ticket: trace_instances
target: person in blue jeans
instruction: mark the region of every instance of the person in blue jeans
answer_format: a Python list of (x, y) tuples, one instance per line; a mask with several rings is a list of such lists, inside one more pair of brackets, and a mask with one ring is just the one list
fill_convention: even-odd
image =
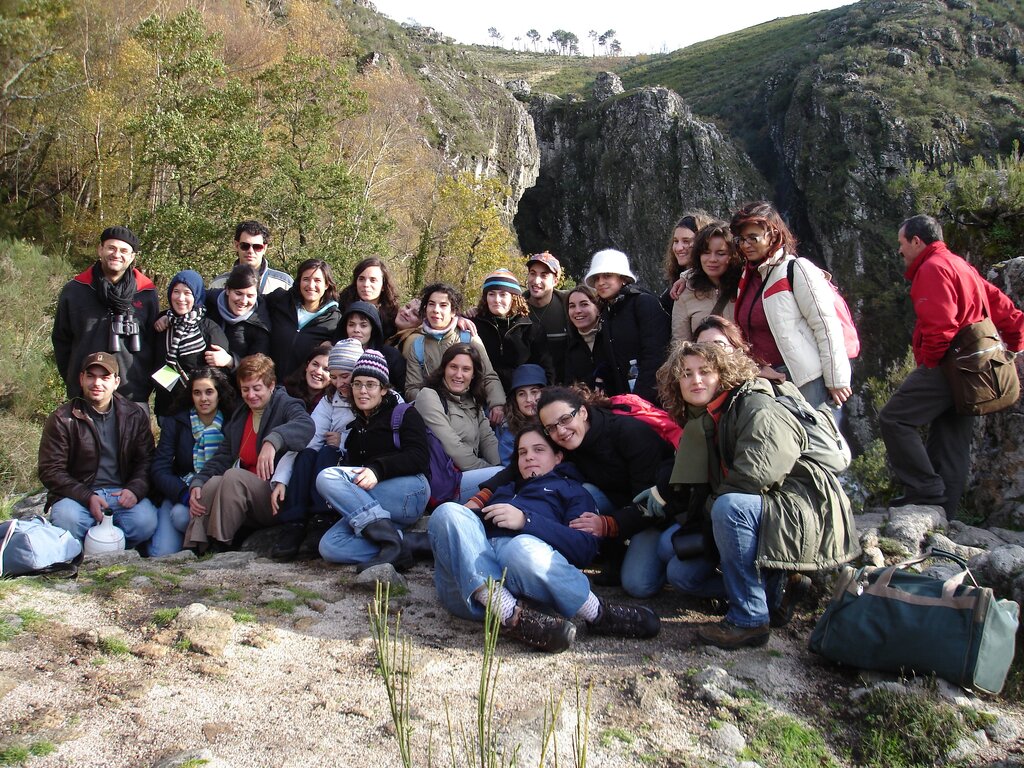
[[(575, 641), (576, 627), (570, 619), (578, 614), (594, 634), (641, 638), (655, 637), (660, 629), (660, 618), (649, 608), (607, 602), (591, 592), (588, 577), (580, 570), (596, 555), (598, 540), (590, 534), (570, 527), (570, 522), (595, 509), (594, 500), (582, 485), (580, 473), (571, 464), (563, 463), (563, 454), (538, 425), (527, 425), (516, 438), (516, 455), (521, 479), (498, 488), (482, 507), (475, 497), (466, 506), (451, 502), (440, 505), (431, 515), (428, 532), (435, 559), (435, 585), (440, 602), (451, 614), (471, 620), (482, 621), (489, 598), (500, 617), (504, 633), (516, 640), (548, 652), (566, 651)], [(520, 601), (524, 597), (554, 612), (553, 616)], [(504, 577), (504, 584), (490, 589)]]
[(350, 395), (354, 416), (345, 445), (345, 466), (329, 467), (316, 476), (316, 489), (341, 518), (321, 539), (319, 549), (324, 560), (335, 563), (356, 563), (358, 572), (375, 565), (390, 563), (399, 571), (412, 565), (414, 552), (408, 545), (404, 547), (401, 530), (415, 523), (424, 513), (430, 494), (428, 478), (429, 460), (426, 426), (414, 407), (406, 410), (398, 427), (398, 446), (392, 430), (392, 412), (399, 403), (395, 393), (390, 391), (389, 370), (381, 352), (369, 348), (363, 352), (352, 370)]
[(39, 449), (38, 477), (48, 492), (47, 503), (52, 523), (82, 540), (90, 527), (102, 521), (107, 511), (113, 515), (113, 524), (124, 532), (126, 547), (132, 548), (150, 539), (157, 525), (157, 509), (147, 497), (149, 489), (149, 468), (153, 451), (153, 440), (147, 409), (116, 393), (120, 380), (118, 359), (109, 352), (97, 352), (84, 357), (78, 383), (82, 394), (59, 406), (45, 423)]
[(189, 484), (192, 478), (217, 451), (223, 440), (223, 423), (233, 413), (236, 400), (233, 385), (219, 368), (201, 367), (194, 371), (186, 389), (182, 389), (177, 408), (165, 421), (150, 470), (151, 483), (155, 492), (164, 498), (158, 509), (157, 527), (149, 544), (149, 555), (157, 558), (182, 550), (184, 533), (190, 520), (189, 505)]
[[(759, 366), (740, 350), (728, 351), (717, 344), (684, 342), (675, 348), (659, 375), (663, 403), (678, 420), (684, 408), (688, 417), (669, 484), (707, 483), (710, 490), (705, 506), (719, 555), (720, 578), (706, 562), (700, 562), (688, 573), (691, 581), (710, 590), (722, 589), (730, 607), (720, 624), (702, 626), (697, 633), (702, 642), (727, 649), (763, 645), (769, 640), (774, 611), (787, 621), (796, 595), (806, 592), (806, 572), (837, 567), (859, 553), (851, 506), (835, 474), (804, 454), (808, 436), (793, 415), (776, 400), (771, 385), (758, 377)], [(657, 498), (649, 498), (649, 505), (657, 505)]]

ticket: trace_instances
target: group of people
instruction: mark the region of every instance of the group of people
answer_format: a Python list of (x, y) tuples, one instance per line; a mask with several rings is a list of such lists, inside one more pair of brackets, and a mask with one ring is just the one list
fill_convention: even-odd
[[(510, 269), (497, 269), (485, 278), (474, 310), (451, 284), (433, 283), (402, 307), (385, 262), (373, 257), (356, 264), (350, 285), (339, 291), (326, 261), (304, 260), (293, 277), (270, 267), (266, 255), (271, 233), (258, 221), (241, 222), (235, 232), (236, 264), (207, 285), (190, 269), (171, 277), (162, 314), (153, 283), (134, 266), (140, 242), (127, 227), (110, 227), (101, 234), (96, 263), (65, 285), (58, 302), (52, 341), (70, 399), (46, 420), (38, 465), (54, 523), (80, 538), (107, 513), (125, 534), (126, 544), (158, 557), (189, 547), (200, 553), (230, 548), (252, 529), (275, 527), (273, 557), (320, 556), (330, 562), (403, 569), (432, 556), (438, 600), (455, 615), (478, 620), (490, 603), (511, 637), (552, 653), (572, 646), (578, 616), (593, 633), (646, 639), (659, 633), (660, 619), (648, 606), (603, 600), (590, 583), (620, 584), (632, 598), (650, 598), (667, 584), (725, 610), (721, 623), (700, 629), (702, 641), (726, 648), (764, 644), (772, 627), (785, 624), (810, 585), (805, 573), (846, 563), (858, 550), (850, 505), (834, 473), (808, 456), (804, 428), (774, 398), (779, 388), (818, 407), (839, 407), (850, 395), (850, 369), (827, 275), (795, 253), (796, 241), (775, 208), (764, 202), (741, 207), (727, 224), (697, 212), (678, 221), (667, 250), (669, 286), (661, 298), (639, 287), (626, 254), (612, 249), (595, 253), (583, 283), (563, 292), (561, 263), (549, 252), (528, 256), (526, 289)], [(624, 413), (615, 398), (629, 393), (664, 407), (682, 434), (669, 439), (649, 422)], [(993, 302), (990, 313), (996, 321), (1009, 312), (1007, 344), (1021, 345), (1021, 313)], [(924, 236), (907, 223), (908, 252), (922, 257)], [(155, 447), (147, 405), (153, 389), (161, 436)], [(411, 528), (431, 508), (426, 533)], [(907, 480), (908, 494), (936, 496)], [(447, 472), (455, 471), (455, 486), (440, 490)]]

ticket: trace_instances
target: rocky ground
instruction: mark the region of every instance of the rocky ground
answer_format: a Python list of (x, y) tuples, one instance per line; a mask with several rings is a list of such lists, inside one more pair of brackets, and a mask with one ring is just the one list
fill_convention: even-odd
[[(333, 567), (319, 561), (281, 564), (243, 550), (197, 560), (188, 553), (156, 561), (127, 553), (114, 560), (86, 563), (77, 579), (19, 579), (0, 583), (0, 764), (59, 766), (401, 766), (385, 685), (377, 669), (367, 612), (373, 586), (360, 583), (352, 567)], [(935, 679), (912, 680), (836, 668), (808, 651), (805, 643), (823, 603), (806, 608), (764, 648), (728, 653), (697, 644), (697, 627), (716, 620), (706, 604), (667, 590), (651, 604), (663, 618), (662, 635), (650, 642), (587, 637), (582, 627), (573, 650), (553, 657), (500, 641), (494, 717), (497, 744), (510, 755), (518, 745), (518, 766), (538, 765), (546, 702), (561, 702), (545, 764), (581, 765), (578, 728), (586, 733), (586, 762), (594, 766), (897, 765), (878, 739), (903, 727), (863, 704), (880, 691), (928, 702), (952, 717), (964, 733), (945, 742), (936, 733), (923, 733), (932, 753), (919, 764), (1024, 765), (1024, 705), (1010, 697), (976, 697)], [(433, 598), (430, 565), (420, 563), (394, 591), (391, 609), (401, 611), (400, 634), (408, 639), (412, 765), (452, 765), (451, 743), (463, 765), (463, 735), (474, 733), (482, 651), (482, 627), (446, 615)], [(912, 509), (909, 514), (862, 516), (860, 528), (870, 556), (893, 554), (946, 528), (948, 547), (974, 547), (982, 533), (954, 523), (952, 531), (933, 509)], [(1014, 589), (1015, 568), (1024, 571), (1024, 548), (999, 539), (977, 548), (978, 568)], [(597, 590), (621, 599), (618, 589)]]

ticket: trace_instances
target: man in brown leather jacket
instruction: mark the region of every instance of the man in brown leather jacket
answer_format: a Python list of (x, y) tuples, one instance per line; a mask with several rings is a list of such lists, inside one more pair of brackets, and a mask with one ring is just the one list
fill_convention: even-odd
[(102, 520), (105, 512), (113, 513), (115, 525), (125, 531), (126, 547), (134, 547), (152, 538), (157, 522), (156, 508), (146, 497), (149, 489), (149, 469), (154, 444), (148, 416), (143, 407), (115, 393), (120, 383), (118, 361), (111, 353), (98, 352), (85, 357), (79, 377), (82, 395), (62, 405), (47, 418), (39, 448), (38, 475), (48, 492), (47, 504), (53, 524), (71, 532), (77, 539), (83, 539), (88, 529)]

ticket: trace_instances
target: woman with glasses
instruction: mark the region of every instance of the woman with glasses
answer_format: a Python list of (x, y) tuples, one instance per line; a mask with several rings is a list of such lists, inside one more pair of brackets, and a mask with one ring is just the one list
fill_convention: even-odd
[(463, 475), (459, 501), (463, 503), (478, 491), (480, 485), (501, 470), (498, 441), (487, 417), (482, 359), (477, 349), (470, 344), (458, 343), (443, 351), (438, 369), (428, 377), (416, 400), (416, 409)]
[[(823, 272), (795, 254), (797, 241), (771, 203), (762, 201), (746, 205), (733, 215), (729, 228), (746, 262), (735, 307), (735, 318), (751, 346), (753, 356), (767, 366), (760, 374), (777, 381), (793, 381), (810, 404), (816, 407), (827, 402), (839, 408), (851, 395), (851, 367), (846, 352), (841, 323), (835, 311), (832, 291)], [(790, 263), (794, 260), (792, 284), (788, 276)]]
[(342, 518), (320, 540), (320, 553), (327, 562), (357, 564), (357, 571), (388, 562), (400, 571), (412, 565), (413, 553), (400, 531), (416, 522), (424, 513), (430, 494), (428, 479), (429, 461), (426, 427), (415, 407), (405, 410), (396, 429), (392, 422), (393, 412), (400, 402), (391, 389), (386, 359), (376, 350), (366, 349), (350, 372), (351, 402), (354, 416), (345, 445), (345, 465), (327, 468), (316, 478), (316, 489)]
[[(634, 497), (654, 485), (660, 465), (673, 457), (672, 448), (651, 426), (637, 419), (610, 411), (607, 399), (577, 388), (553, 387), (544, 389), (538, 402), (538, 413), (543, 430), (565, 453), (565, 458), (578, 468), (597, 504), (599, 514), (585, 513), (571, 523), (573, 527), (604, 539), (603, 548), (608, 560), (605, 579), (614, 583), (620, 560), (622, 586), (632, 596), (645, 597), (655, 593), (664, 585), (664, 568), (656, 555), (660, 532), (655, 525), (663, 522), (647, 516), (633, 503)], [(622, 561), (622, 543), (630, 540), (629, 548)]]
[(714, 221), (700, 230), (693, 243), (694, 258), (687, 277), (686, 285), (672, 307), (672, 342), (693, 339), (695, 329), (707, 316), (713, 314), (732, 319), (736, 290), (742, 270), (738, 253), (734, 245), (728, 223), (724, 221)]
[(283, 377), (296, 369), (313, 349), (324, 342), (332, 343), (338, 339), (338, 331), (341, 315), (337, 300), (337, 292), (330, 266), (321, 259), (307, 259), (297, 267), (295, 284), (289, 289), (279, 289), (266, 297), (271, 321), (271, 356), (279, 373)]

